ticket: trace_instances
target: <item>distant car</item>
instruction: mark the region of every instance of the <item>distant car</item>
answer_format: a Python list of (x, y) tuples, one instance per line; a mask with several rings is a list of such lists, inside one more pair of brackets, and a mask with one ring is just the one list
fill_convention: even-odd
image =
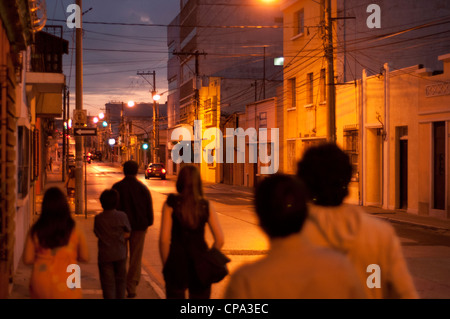
[(166, 178), (166, 169), (165, 169), (163, 164), (159, 163), (150, 163), (146, 169), (145, 172), (145, 179), (149, 179), (151, 177), (159, 177), (163, 180), (167, 179)]

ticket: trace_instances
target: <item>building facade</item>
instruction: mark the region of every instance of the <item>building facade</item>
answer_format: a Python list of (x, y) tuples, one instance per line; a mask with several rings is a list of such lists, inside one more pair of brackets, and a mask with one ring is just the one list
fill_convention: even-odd
[[(334, 72), (336, 141), (350, 156), (354, 170), (347, 201), (355, 204), (379, 206), (388, 209), (402, 209), (415, 214), (448, 218), (448, 163), (447, 112), (447, 54), (450, 50), (449, 41), (441, 41), (448, 29), (448, 8), (442, 0), (409, 2), (398, 1), (381, 4), (381, 28), (370, 28), (368, 22), (370, 1), (331, 1), (331, 13), (333, 26)], [(285, 133), (284, 172), (295, 174), (297, 162), (308, 147), (328, 140), (328, 87), (331, 83), (328, 73), (327, 44), (326, 15), (327, 1), (285, 1), (282, 7), (284, 14), (284, 97)]]
[[(174, 129), (185, 127), (193, 132), (194, 120), (202, 121), (202, 132), (213, 127), (219, 129), (221, 120), (235, 113), (244, 112), (247, 104), (259, 100), (275, 96), (277, 87), (282, 82), (282, 67), (274, 65), (274, 58), (282, 56), (282, 31), (281, 13), (276, 5), (258, 5), (254, 0), (218, 2), (207, 0), (180, 1), (180, 12), (168, 28), (168, 46), (169, 50), (168, 73), (169, 92), (168, 99), (168, 109), (169, 139)], [(209, 165), (204, 160), (199, 165), (205, 180), (212, 182), (222, 182), (221, 165)], [(192, 153), (203, 152), (204, 145), (191, 140)], [(173, 160), (169, 158), (169, 174), (176, 174), (181, 165), (173, 165)], [(169, 140), (169, 149), (179, 141), (179, 137)]]
[(44, 2), (16, 0), (0, 2), (0, 80), (1, 84), (0, 101), (0, 180), (2, 181), (0, 191), (0, 298), (6, 298), (22, 254), (26, 235), (36, 216), (39, 209), (36, 204), (42, 194), (53, 145), (49, 142), (56, 137), (54, 119), (62, 115), (63, 93), (65, 89), (65, 77), (62, 73), (62, 55), (68, 53), (68, 42), (62, 39), (62, 28), (56, 27), (43, 29), (46, 21)]

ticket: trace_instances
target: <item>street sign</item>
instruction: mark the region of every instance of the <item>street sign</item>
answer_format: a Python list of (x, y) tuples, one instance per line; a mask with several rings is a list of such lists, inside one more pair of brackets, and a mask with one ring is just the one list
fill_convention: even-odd
[(73, 110), (74, 120), (74, 124), (77, 125), (82, 125), (86, 124), (87, 118), (87, 111), (85, 110), (75, 110), (77, 109)]
[(97, 128), (93, 128), (81, 127), (78, 128), (77, 127), (73, 128), (73, 135), (76, 136), (96, 136), (97, 134)]

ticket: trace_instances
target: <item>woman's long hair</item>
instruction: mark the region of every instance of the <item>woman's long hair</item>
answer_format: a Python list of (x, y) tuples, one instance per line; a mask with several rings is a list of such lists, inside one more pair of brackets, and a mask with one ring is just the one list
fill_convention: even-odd
[(202, 183), (199, 170), (196, 166), (192, 165), (185, 165), (181, 170), (179, 174), (177, 179), (176, 188), (178, 192), (182, 197), (182, 201), (181, 212), (183, 221), (191, 228), (196, 228), (199, 222), (200, 206), (200, 202), (203, 198), (203, 192)]
[(45, 192), (42, 204), (41, 215), (31, 229), (31, 236), (37, 235), (39, 241), (39, 245), (45, 248), (51, 249), (67, 245), (75, 223), (71, 215), (70, 208), (65, 194), (58, 187), (52, 187)]

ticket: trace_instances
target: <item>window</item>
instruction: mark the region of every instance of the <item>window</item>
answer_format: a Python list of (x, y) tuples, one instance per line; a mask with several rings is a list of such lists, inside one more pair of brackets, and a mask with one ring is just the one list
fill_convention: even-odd
[(291, 103), (290, 108), (296, 108), (296, 79), (294, 78), (290, 79), (289, 78), (288, 87), (289, 92), (291, 99)]
[(209, 149), (205, 148), (204, 150), (206, 153), (208, 157), (207, 166), (209, 167), (213, 167), (215, 166), (215, 162), (216, 150), (215, 148)]
[(358, 166), (359, 158), (359, 152), (358, 129), (344, 129), (344, 149), (345, 153), (349, 156), (352, 166), (352, 181), (357, 182), (359, 179), (359, 170)]
[(32, 179), (35, 180), (38, 178), (39, 174), (39, 169), (40, 171), (39, 165), (40, 151), (39, 153), (40, 147), (40, 131), (36, 129), (34, 129), (32, 135), (33, 140), (32, 149), (32, 155), (33, 159), (32, 163)]
[(297, 11), (294, 16), (294, 36), (303, 34), (304, 28), (304, 9), (300, 9), (302, 10)]
[(27, 128), (23, 126), (19, 126), (18, 129), (18, 171), (17, 182), (18, 188), (18, 198), (24, 198), (28, 194), (29, 184), (29, 174), (30, 152), (30, 132)]
[(313, 73), (309, 73), (307, 74), (306, 85), (306, 93), (307, 95), (306, 100), (306, 104), (309, 105), (313, 104)]
[(211, 99), (207, 99), (206, 101), (205, 99), (204, 105), (204, 109), (207, 110), (211, 109)]
[(326, 70), (321, 68), (320, 73), (319, 87), (320, 93), (319, 91), (320, 97), (320, 101), (318, 102), (326, 102)]
[(261, 112), (259, 115), (259, 128), (267, 128), (267, 112)]
[(210, 125), (212, 122), (212, 114), (211, 112), (207, 112), (207, 114), (206, 112), (204, 116), (205, 124), (206, 125)]

